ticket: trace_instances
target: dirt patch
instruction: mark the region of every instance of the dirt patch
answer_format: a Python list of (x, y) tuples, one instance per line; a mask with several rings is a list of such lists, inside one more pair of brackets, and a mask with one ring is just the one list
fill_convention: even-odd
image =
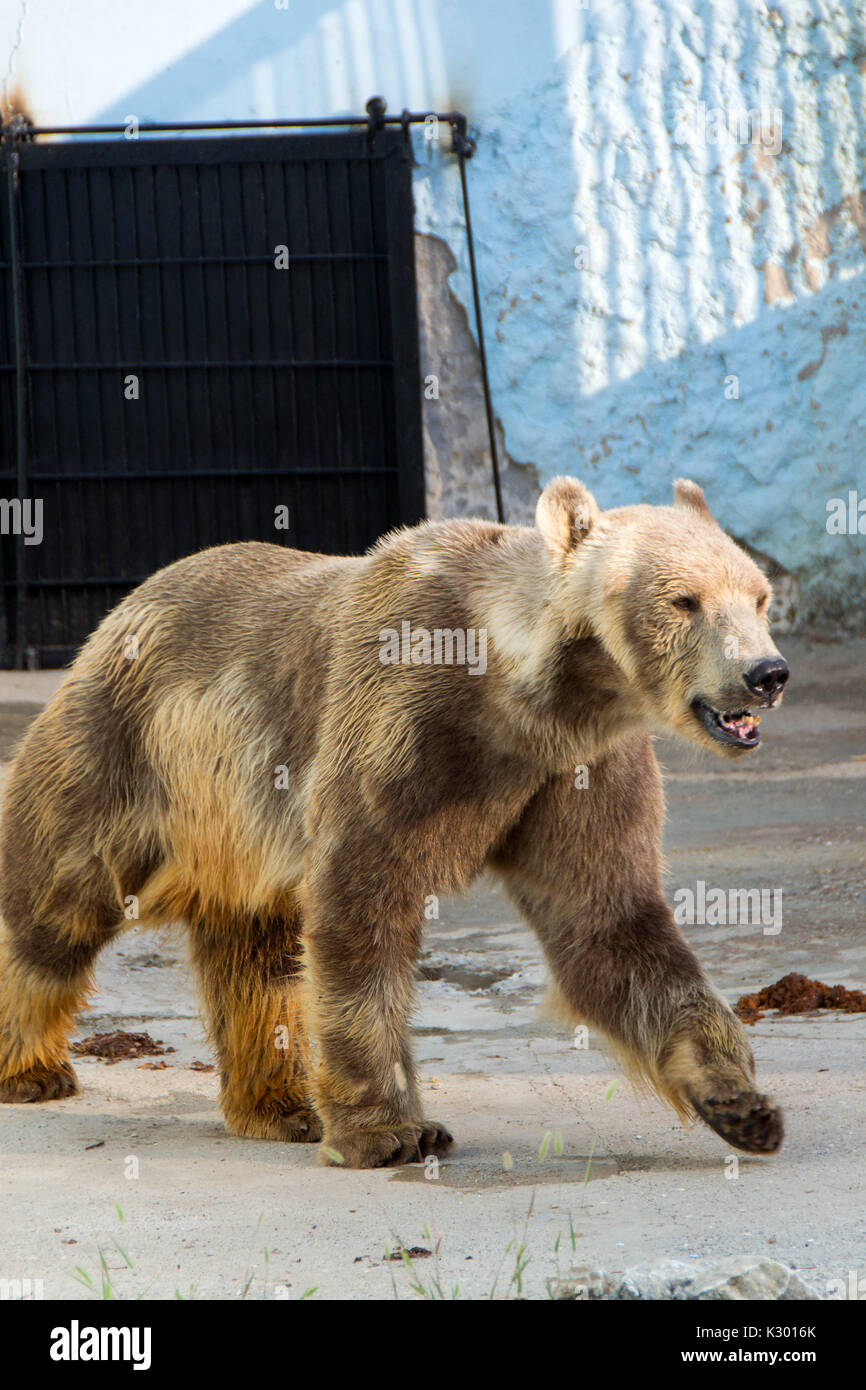
[(71, 1044), (71, 1051), (77, 1055), (103, 1058), (109, 1065), (122, 1060), (144, 1056), (161, 1056), (176, 1051), (171, 1047), (165, 1047), (160, 1040), (153, 1040), (147, 1032), (133, 1033), (117, 1030), (113, 1032), (93, 1034), (79, 1042)]
[(793, 972), (754, 994), (744, 995), (736, 1002), (735, 1011), (744, 1023), (754, 1023), (765, 1016), (763, 1010), (773, 1009), (784, 1015), (800, 1014), (820, 1009), (832, 1009), (847, 1013), (866, 1012), (866, 992), (856, 990), (852, 991), (841, 985), (830, 986)]

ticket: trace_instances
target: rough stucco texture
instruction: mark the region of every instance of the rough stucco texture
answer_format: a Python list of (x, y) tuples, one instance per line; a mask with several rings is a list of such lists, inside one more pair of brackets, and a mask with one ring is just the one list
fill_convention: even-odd
[[(866, 36), (855, 5), (815, 5), (789, 4), (770, 11), (731, 0), (726, 4), (594, 5), (571, 16), (578, 30), (546, 78), (485, 112), (469, 174), (495, 406), (511, 458), (535, 465), (541, 482), (558, 472), (577, 472), (595, 489), (602, 505), (668, 500), (672, 478), (683, 473), (701, 481), (722, 524), (798, 573), (806, 610), (828, 616), (863, 606), (866, 536), (827, 534), (827, 501), (856, 487), (866, 497), (863, 432), (866, 391), (866, 203), (863, 197)], [(416, 193), (419, 228), (445, 238), (459, 262), (450, 284), (459, 300), (471, 304), (454, 171), (432, 151), (435, 142), (419, 141)], [(736, 123), (751, 108), (750, 129)]]

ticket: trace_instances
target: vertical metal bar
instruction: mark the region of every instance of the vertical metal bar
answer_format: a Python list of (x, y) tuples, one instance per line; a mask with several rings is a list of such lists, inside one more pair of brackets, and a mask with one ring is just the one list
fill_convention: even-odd
[[(207, 357), (212, 341), (209, 310), (210, 282), (208, 272), (203, 260), (206, 253), (205, 218), (203, 211), (203, 185), (205, 174), (204, 166), (197, 164), (192, 166), (192, 180), (196, 213), (195, 228), (199, 253), (199, 281), (201, 293), (201, 336), (199, 340), (199, 353), (201, 360)], [(221, 456), (220, 452), (224, 445), (215, 426), (215, 413), (212, 392), (212, 371), (207, 366), (201, 371), (207, 426), (207, 443), (205, 451), (198, 447), (192, 452), (198, 468), (202, 454), (215, 464)], [(207, 487), (199, 489), (199, 499), (208, 545), (216, 545), (221, 541), (219, 503), (216, 480), (211, 480)], [(206, 498), (208, 511), (206, 516), (202, 496)]]
[[(295, 475), (292, 480), (292, 509), (290, 513), (290, 527), (293, 533), (293, 548), (303, 548), (304, 538), (310, 534), (304, 508), (307, 498), (305, 482)], [(301, 466), (301, 427), (299, 415), (299, 395), (296, 371), (289, 369), (286, 375), (285, 386), (291, 396), (292, 442), (291, 465), (297, 471)], [(291, 256), (294, 250), (294, 227), (291, 214), (290, 183), (290, 155), (287, 148), (279, 165), (281, 186), (284, 237)], [(296, 312), (297, 296), (294, 285), (290, 282), (287, 318), (289, 359), (293, 360), (298, 354)], [(288, 274), (297, 277), (297, 270), (289, 269)]]
[[(248, 244), (246, 220), (247, 201), (244, 175), (249, 167), (247, 163), (237, 163), (238, 192), (237, 207), (239, 247), (243, 263), (237, 267), (239, 281), (238, 298), (246, 330), (246, 358), (247, 366), (243, 374), (244, 392), (247, 403), (244, 413), (249, 423), (249, 435), (245, 434), (252, 459), (259, 460), (262, 453), (259, 441), (258, 413), (259, 387), (256, 380), (257, 374), (250, 365), (255, 361), (255, 351), (252, 308), (249, 283)], [(247, 517), (254, 517), (254, 508), (250, 502), (250, 488), (241, 483), (236, 494), (235, 519), (238, 540), (247, 539)]]
[[(342, 471), (346, 467), (344, 419), (346, 410), (345, 399), (345, 378), (334, 368), (331, 373), (336, 431), (336, 448), (334, 465)], [(327, 279), (328, 289), (326, 294), (331, 340), (331, 356), (334, 361), (340, 357), (339, 346), (340, 334), (333, 258), (327, 262)], [(327, 249), (330, 254), (334, 252), (333, 199), (332, 181), (329, 175), (331, 166), (329, 161), (321, 161), (324, 205), (323, 214), (323, 229), (327, 234)], [(329, 501), (333, 500), (338, 504), (340, 511), (344, 513), (346, 498), (346, 479), (342, 473), (326, 488)], [(340, 302), (340, 313), (345, 314), (345, 305)], [(324, 280), (324, 264), (322, 270)]]
[[(355, 439), (354, 444), (354, 462), (361, 471), (360, 497), (366, 502), (366, 490), (363, 484), (363, 471), (367, 464), (365, 434), (362, 417), (362, 381), (359, 367), (355, 365), (352, 371)], [(351, 289), (348, 296), (352, 349), (357, 364), (363, 357), (359, 324), (359, 294), (356, 264), (353, 259), (348, 266), (348, 278)], [(357, 249), (357, 234), (356, 219), (352, 196), (351, 163), (348, 159), (340, 163), (345, 183), (345, 200), (346, 220), (344, 226), (345, 236), (344, 249)]]
[[(13, 311), (13, 327), (16, 389), (16, 464), (18, 496), (22, 514), (28, 486), (26, 348), (24, 337), (24, 320), (23, 283), (18, 241), (19, 233), (18, 213), (20, 157), (13, 132), (4, 142), (6, 146), (7, 188), (10, 244), (10, 265)], [(27, 640), (27, 607), (24, 535), (23, 526), (17, 538), (16, 563), (16, 642), (15, 669), (24, 669)]]
[[(43, 322), (49, 360), (56, 363), (61, 357), (58, 343), (57, 320), (57, 296), (53, 290), (52, 277), (46, 273), (45, 310)], [(49, 415), (51, 424), (51, 459), (55, 464), (61, 457), (59, 422), (61, 417), (57, 379), (57, 370), (48, 373), (51, 389), (51, 395)], [(43, 170), (38, 173), (38, 187), (40, 191), (41, 225), (41, 255), (47, 265), (50, 261), (47, 175)], [(72, 629), (68, 585), (64, 584), (59, 590), (58, 638), (67, 638)], [(62, 517), (64, 493), (62, 482), (50, 484), (55, 516)], [(40, 603), (41, 641), (47, 644), (54, 637), (46, 623), (45, 606)], [(59, 536), (58, 547), (63, 557), (60, 566), (62, 576), (68, 547)], [(46, 566), (42, 564), (41, 571), (45, 575)], [(51, 612), (50, 599), (47, 610)], [(43, 587), (39, 594), (46, 593)]]
[[(363, 398), (364, 415), (365, 471), (368, 461), (399, 467), (399, 451), (392, 439), (391, 453), (388, 452), (388, 432), (385, 427), (385, 397), (392, 387), (387, 368), (375, 367), (363, 378), (366, 383)], [(359, 311), (359, 320), (364, 326), (364, 348), (374, 360), (380, 361), (390, 347), (383, 344), (385, 320), (382, 261), (369, 260), (359, 280), (364, 287), (364, 302)], [(353, 162), (359, 174), (358, 221), (353, 233), (353, 245), (363, 252), (382, 252), (381, 225), (373, 179), (378, 165), (365, 156)], [(400, 515), (400, 496), (392, 507), (392, 493), (399, 485), (399, 480), (393, 484), (385, 477), (378, 481), (373, 507), (368, 500), (374, 485), (364, 475), (360, 483), (365, 493), (363, 524), (367, 528), (363, 546), (372, 544), (376, 536), (407, 519)], [(370, 528), (370, 515), (374, 516), (375, 526)]]
[[(225, 396), (227, 407), (230, 447), (229, 465), (230, 475), (225, 488), (225, 496), (229, 497), (232, 522), (232, 539), (239, 539), (235, 528), (240, 517), (238, 471), (241, 458), (238, 446), (238, 426), (240, 411), (236, 406), (240, 403), (240, 387), (235, 387), (237, 373), (230, 368), (220, 375), (225, 379)], [(231, 225), (231, 214), (235, 212), (240, 216), (237, 198), (225, 198), (224, 161), (216, 164), (216, 193), (218, 243), (220, 254), (225, 256), (227, 251), (227, 222)], [(225, 339), (227, 358), (231, 358), (232, 350), (231, 346), (235, 337), (234, 295), (230, 295), (228, 268), (224, 261), (220, 268), (222, 288), (222, 312), (225, 329)], [(216, 490), (215, 480), (211, 485)]]
[[(119, 527), (112, 526), (106, 482), (109, 468), (113, 474), (114, 464), (108, 444), (109, 431), (105, 426), (106, 395), (111, 386), (104, 373), (88, 373), (93, 389), (93, 408), (85, 411), (92, 431), (91, 438), (97, 470), (101, 475), (98, 485), (89, 490), (92, 500), (90, 510), (91, 524), (96, 520), (98, 486), (98, 507), (101, 518), (99, 545), (103, 574), (119, 573), (117, 558)], [(96, 259), (94, 252), (96, 242), (93, 203), (94, 195), (95, 170), (90, 168), (83, 171), (82, 188), (82, 218), (86, 228), (89, 259)], [(100, 322), (100, 298), (95, 274), (84, 274), (81, 287), (89, 291), (89, 318), (92, 325), (92, 348), (95, 361), (102, 361), (102, 338)], [(117, 599), (116, 591), (107, 583), (102, 591), (101, 612), (107, 612)], [(90, 622), (95, 626), (96, 613), (91, 613)], [(118, 491), (112, 489), (115, 499)]]
[[(187, 467), (191, 474), (195, 464), (195, 447), (198, 437), (189, 368), (184, 366), (181, 372), (178, 391), (181, 401), (182, 418), (187, 427), (183, 432)], [(187, 311), (187, 266), (178, 266), (177, 273), (175, 308), (176, 312), (175, 325), (180, 341), (183, 362), (188, 362), (191, 356), (189, 345), (189, 315)], [(194, 480), (190, 477), (186, 488), (190, 515), (194, 549), (202, 547), (201, 537), (202, 529), (206, 530), (205, 512), (199, 501)], [(166, 176), (173, 170), (177, 189), (175, 204), (178, 210), (176, 249), (177, 257), (183, 257), (185, 246), (185, 234), (183, 212), (184, 204), (181, 171), (178, 165), (166, 166)]]
[[(172, 438), (172, 399), (168, 371), (153, 372), (154, 410), (155, 431), (160, 449), (171, 454), (172, 464), (176, 467), (175, 459), (168, 443)], [(158, 265), (154, 271), (153, 311), (156, 330), (154, 337), (159, 346), (160, 361), (165, 362), (170, 359), (171, 352), (166, 331), (166, 291), (164, 265)], [(178, 497), (181, 484), (172, 482), (157, 487), (157, 495), (169, 540), (169, 552), (174, 558), (185, 552), (178, 547)], [(156, 163), (145, 166), (148, 176), (143, 191), (150, 196), (145, 198), (145, 211), (149, 213), (151, 242), (155, 259), (161, 261), (164, 257), (161, 238), (156, 179)], [(159, 379), (159, 390), (161, 409), (161, 430), (156, 415), (156, 375)], [(194, 535), (195, 517), (193, 513), (188, 519)], [(157, 453), (156, 460), (158, 467), (161, 460)], [(143, 383), (145, 391), (150, 383)]]
[(497, 520), (501, 523), (505, 520), (493, 413), (489, 381), (477, 271), (465, 166), (466, 157), (471, 155), (474, 145), (467, 141), (466, 137), (455, 129), (455, 146), (458, 156), (470, 268), (473, 298), (489, 440), (497, 515)]
[[(279, 470), (282, 464), (277, 417), (276, 384), (276, 370), (270, 366), (265, 384), (260, 387), (259, 402), (266, 400), (271, 423), (269, 447), (262, 451), (262, 458), (270, 458), (275, 474), (271, 504), (271, 524), (274, 525), (276, 515), (272, 508), (281, 501), (279, 493), (284, 481), (280, 479)], [(271, 294), (275, 292), (269, 279), (275, 273), (272, 261), (269, 270), (261, 267), (257, 275), (256, 286), (261, 285), (261, 293), (255, 296), (261, 307), (262, 321), (266, 346), (266, 358), (270, 363), (275, 355), (271, 315)], [(265, 161), (257, 161), (258, 181), (258, 212), (257, 223), (263, 237), (267, 237), (271, 224), (265, 178)], [(255, 500), (259, 506), (253, 510), (254, 524), (262, 529), (261, 495)], [(269, 539), (274, 543), (287, 543), (287, 533), (274, 530)], [(289, 517), (290, 525), (294, 524), (294, 499), (292, 496)]]
[[(154, 492), (159, 490), (161, 485), (151, 481), (149, 477), (155, 452), (152, 445), (151, 410), (155, 410), (152, 404), (155, 387), (151, 381), (144, 382), (142, 368), (136, 363), (140, 389), (141, 425), (140, 433), (143, 443), (141, 451), (137, 451), (137, 471), (141, 480), (142, 514), (147, 518), (148, 536), (148, 552), (152, 559), (161, 559), (160, 550), (162, 535), (157, 539), (158, 518), (154, 500)], [(144, 209), (140, 192), (144, 185), (144, 171), (139, 182), (137, 178), (138, 169), (131, 168), (129, 172), (129, 198), (131, 242), (129, 252), (135, 264), (131, 302), (134, 321), (134, 344), (137, 349), (136, 358), (143, 360), (145, 355), (142, 310), (144, 298), (140, 250), (144, 225)], [(120, 361), (125, 357), (126, 340), (120, 350)], [(129, 426), (125, 425), (125, 432), (129, 438)]]
[[(117, 263), (121, 258), (118, 241), (118, 231), (116, 201), (116, 169), (108, 169), (107, 194), (109, 213), (108, 221), (110, 232), (111, 258), (114, 263), (111, 268), (111, 294), (112, 322), (114, 338), (114, 353), (118, 362), (123, 362), (123, 336), (121, 324), (121, 272)], [(129, 461), (128, 439), (130, 432), (127, 424), (129, 404), (121, 395), (121, 405), (114, 410), (120, 427), (117, 431), (120, 459), (119, 474), (127, 478), (131, 471)], [(118, 506), (122, 505), (122, 514), (128, 517), (135, 514), (132, 503), (136, 483), (121, 484), (117, 482)], [(126, 567), (122, 560), (114, 571), (120, 574)], [(112, 467), (111, 461), (107, 457), (103, 462), (103, 467)]]
[[(65, 257), (68, 263), (65, 273), (68, 294), (64, 306), (65, 318), (61, 320), (62, 340), (67, 339), (73, 363), (83, 360), (80, 345), (80, 315), (81, 287), (80, 272), (76, 267), (77, 259), (73, 211), (77, 206), (70, 187), (70, 177), (76, 170), (63, 166), (59, 171), (57, 186), (58, 204), (55, 210), (55, 221), (50, 222), (53, 237), (55, 225), (60, 226), (59, 205), (62, 200), (65, 241)], [(90, 497), (92, 493), (92, 485), (78, 477), (70, 486), (70, 510), (71, 506), (71, 492), (74, 487), (77, 525), (68, 529), (75, 546), (70, 551), (72, 577), (90, 574), (92, 562)], [(81, 372), (66, 373), (69, 383), (69, 392), (75, 406), (69, 417), (74, 418), (75, 448), (69, 447), (69, 453), (77, 460), (79, 469), (88, 467), (91, 460), (89, 421), (84, 421), (81, 408)], [(77, 645), (93, 627), (94, 603), (90, 588), (78, 589), (74, 606), (80, 634), (72, 638), (72, 644)], [(66, 472), (57, 458), (58, 471)]]
[[(327, 435), (327, 427), (320, 428), (323, 405), (320, 383), (323, 379), (323, 368), (311, 368), (310, 384), (311, 409), (314, 443), (314, 463), (305, 495), (307, 507), (312, 506), (312, 497), (315, 490), (315, 513), (317, 526), (321, 529), (327, 519), (329, 530), (329, 550), (339, 551), (339, 547), (330, 538), (334, 525), (334, 520), (323, 512), (321, 469), (323, 457), (322, 446), (322, 437)], [(309, 286), (310, 336), (311, 351), (314, 359), (318, 357), (321, 334), (320, 321), (317, 313), (318, 303), (317, 287), (314, 262), (308, 262), (306, 272)], [(310, 161), (304, 157), (302, 161), (304, 196), (303, 203), (305, 250), (310, 253), (315, 249), (310, 212)]]
[(392, 429), (394, 434), (394, 448), (398, 469), (398, 493), (401, 524), (414, 524), (426, 516), (426, 505), (420, 377), (411, 167), (403, 141), (396, 137), (386, 158), (379, 161), (384, 183), (384, 214), (388, 275), (388, 312), (390, 316), (391, 397), (393, 405)]

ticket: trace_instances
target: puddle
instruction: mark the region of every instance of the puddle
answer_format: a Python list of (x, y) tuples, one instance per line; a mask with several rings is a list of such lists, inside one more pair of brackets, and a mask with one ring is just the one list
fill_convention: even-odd
[(420, 1165), (405, 1166), (396, 1170), (390, 1182), (415, 1182), (436, 1181), (438, 1185), (452, 1187), (467, 1191), (476, 1191), (507, 1187), (569, 1183), (579, 1185), (585, 1182), (616, 1176), (621, 1171), (614, 1159), (578, 1155), (573, 1157), (558, 1157), (542, 1161), (536, 1158), (525, 1162), (516, 1161), (509, 1171), (500, 1166), (449, 1162), (440, 1162), (436, 1179), (428, 1178), (424, 1167)]
[(422, 980), (435, 981), (444, 981), (470, 991), (489, 989), (492, 985), (510, 977), (514, 972), (509, 969), (474, 969), (470, 966), (455, 964), (434, 965), (430, 964), (421, 964), (418, 969), (419, 976)]

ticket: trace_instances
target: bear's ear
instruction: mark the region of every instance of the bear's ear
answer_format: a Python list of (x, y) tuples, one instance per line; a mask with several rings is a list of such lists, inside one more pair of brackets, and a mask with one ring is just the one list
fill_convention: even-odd
[(553, 479), (544, 489), (539, 499), (536, 510), (536, 526), (541, 532), (551, 550), (561, 554), (568, 554), (586, 537), (600, 514), (599, 507), (589, 490), (576, 479), (561, 476)]
[(696, 482), (686, 479), (675, 479), (673, 487), (675, 501), (674, 505), (678, 508), (691, 510), (700, 514), (710, 520), (714, 519), (707, 504), (703, 490)]

